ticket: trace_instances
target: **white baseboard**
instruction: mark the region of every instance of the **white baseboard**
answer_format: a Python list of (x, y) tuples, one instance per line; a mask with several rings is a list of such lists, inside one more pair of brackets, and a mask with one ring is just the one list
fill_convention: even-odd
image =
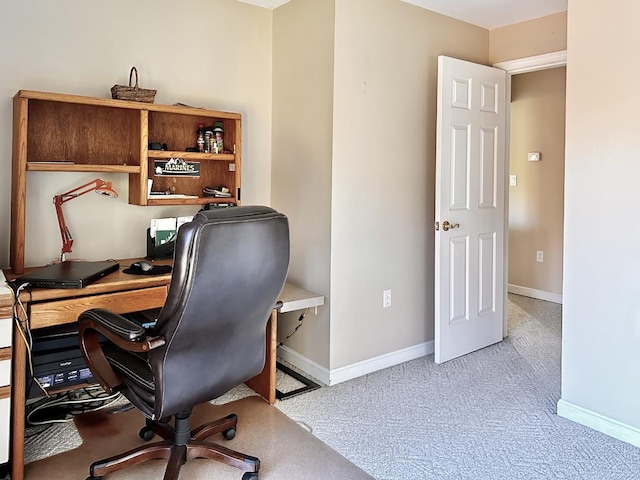
[(424, 343), (386, 354), (339, 368), (331, 370), (330, 381), (330, 386), (339, 383), (408, 361), (434, 353), (434, 341), (430, 341)]
[(555, 303), (561, 304), (563, 303), (563, 299), (562, 295), (521, 286), (510, 284), (508, 284), (508, 292), (521, 295), (526, 296), (537, 299), (548, 301)]
[(329, 370), (310, 360), (291, 349), (285, 346), (278, 347), (278, 356), (287, 362), (323, 383), (327, 385), (334, 385), (370, 373), (434, 353), (434, 341), (430, 341), (393, 352), (335, 369)]
[(610, 436), (640, 448), (640, 429), (596, 413), (561, 399), (557, 403), (557, 414), (562, 417), (583, 425)]
[(294, 366), (314, 379), (325, 385), (329, 385), (330, 377), (330, 373), (328, 369), (305, 357), (294, 350), (286, 346), (279, 346), (277, 352), (277, 357)]

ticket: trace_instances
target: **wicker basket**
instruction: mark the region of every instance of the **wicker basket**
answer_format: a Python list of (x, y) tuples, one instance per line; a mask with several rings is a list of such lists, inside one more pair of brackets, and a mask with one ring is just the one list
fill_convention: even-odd
[[(138, 73), (135, 66), (130, 70), (129, 82), (129, 86), (119, 85), (114, 85), (111, 89), (111, 94), (113, 99), (142, 102), (149, 103), (153, 103), (155, 98), (156, 90), (150, 89), (143, 89), (138, 87)], [(135, 85), (131, 86), (132, 82), (132, 78), (135, 73)]]

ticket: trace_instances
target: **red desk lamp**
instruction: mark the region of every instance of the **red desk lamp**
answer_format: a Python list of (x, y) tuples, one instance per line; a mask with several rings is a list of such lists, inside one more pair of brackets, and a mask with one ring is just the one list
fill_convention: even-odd
[(94, 180), (62, 194), (55, 195), (53, 199), (55, 207), (62, 240), (61, 261), (64, 261), (67, 253), (71, 253), (72, 249), (73, 241), (70, 231), (66, 224), (61, 206), (68, 201), (90, 192), (94, 191), (98, 194), (115, 198), (119, 197), (117, 192), (112, 189), (112, 182), (108, 182), (96, 177)]

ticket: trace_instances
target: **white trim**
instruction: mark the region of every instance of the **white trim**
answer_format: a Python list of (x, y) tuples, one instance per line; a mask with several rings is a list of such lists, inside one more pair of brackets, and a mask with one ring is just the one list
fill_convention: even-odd
[[(506, 61), (493, 64), (493, 67), (507, 71), (507, 98), (511, 98), (511, 84), (513, 75), (552, 68), (566, 66), (567, 62), (567, 50), (554, 52)], [(562, 295), (555, 294), (510, 284), (508, 286), (508, 292), (519, 294), (556, 303), (562, 304)], [(506, 145), (506, 152), (510, 152), (510, 102), (507, 102), (506, 115), (507, 124)], [(505, 317), (503, 329), (503, 334), (506, 338), (508, 321), (505, 308)], [(508, 269), (508, 243), (505, 252), (505, 264)], [(505, 208), (505, 213), (508, 219), (508, 194), (509, 190), (507, 188), (507, 200)], [(506, 229), (508, 230), (508, 221)], [(505, 297), (505, 305), (507, 300)]]
[(278, 348), (278, 357), (299, 369), (313, 378), (326, 385), (334, 385), (349, 380), (408, 361), (423, 357), (434, 353), (434, 340), (376, 357), (339, 368), (330, 371), (324, 367), (301, 355), (287, 346), (282, 346)]
[(510, 190), (509, 185), (511, 162), (510, 150), (511, 128), (511, 119), (510, 109), (512, 94), (511, 95), (512, 85), (512, 77), (507, 71), (505, 90), (506, 95), (505, 102), (505, 137), (504, 142), (506, 167), (505, 168), (505, 178), (503, 179), (504, 189), (504, 221), (503, 240), (504, 244), (503, 255), (502, 284), (503, 282), (503, 302), (502, 306), (503, 314), (503, 339), (508, 336), (508, 303), (509, 255), (509, 220)]
[(508, 292), (551, 302), (561, 304), (563, 303), (563, 298), (561, 294), (557, 294), (555, 293), (538, 290), (532, 288), (509, 284), (508, 287)]
[(510, 74), (517, 74), (530, 72), (545, 69), (566, 66), (567, 62), (567, 50), (564, 50), (555, 52), (506, 61), (493, 64), (494, 67), (507, 71)]
[(305, 357), (289, 347), (283, 345), (283, 346), (278, 347), (278, 351), (277, 356), (288, 363), (292, 365), (313, 378), (326, 385), (329, 385), (330, 377), (330, 373), (328, 369)]
[(613, 419), (578, 406), (560, 398), (557, 405), (557, 414), (562, 417), (588, 427), (605, 434), (640, 448), (640, 429), (623, 423)]
[(397, 365), (401, 363), (426, 356), (434, 353), (434, 340), (376, 357), (339, 368), (330, 370), (330, 386), (380, 370)]

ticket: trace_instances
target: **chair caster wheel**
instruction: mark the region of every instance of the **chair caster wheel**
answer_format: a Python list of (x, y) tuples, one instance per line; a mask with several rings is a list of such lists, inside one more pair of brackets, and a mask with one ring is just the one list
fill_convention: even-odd
[(90, 476), (85, 480), (102, 480), (102, 477)]
[(236, 429), (235, 428), (231, 428), (227, 430), (224, 430), (222, 433), (223, 437), (227, 440), (230, 440), (234, 438), (236, 433)]
[(242, 478), (242, 480), (258, 480), (258, 472), (245, 472)]
[(153, 430), (149, 429), (151, 428), (145, 426), (144, 428), (143, 426), (139, 432), (139, 437), (145, 441), (149, 441), (153, 438), (154, 434)]

